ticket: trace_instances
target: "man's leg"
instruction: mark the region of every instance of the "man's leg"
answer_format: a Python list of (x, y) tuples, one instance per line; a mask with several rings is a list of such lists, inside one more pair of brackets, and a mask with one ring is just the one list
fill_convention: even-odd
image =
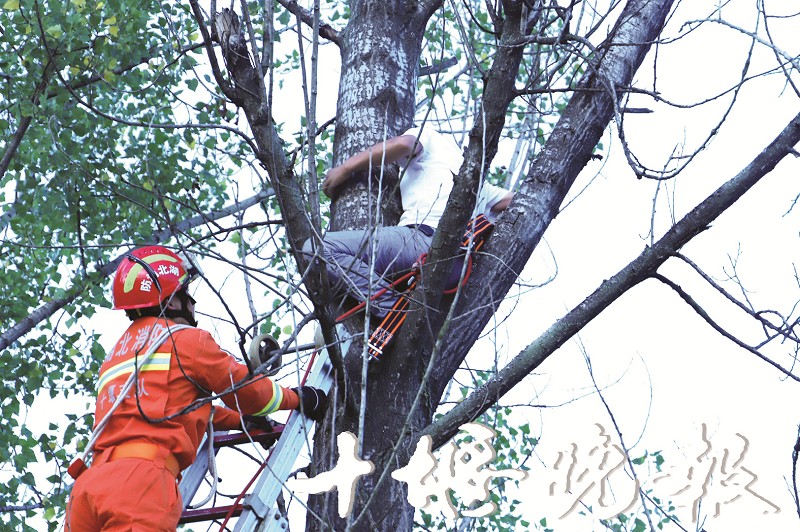
[[(425, 235), (416, 229), (404, 227), (381, 227), (372, 233), (365, 231), (352, 231), (330, 232), (324, 236), (322, 257), (325, 260), (330, 284), (336, 290), (345, 290), (361, 302), (388, 285), (385, 277), (408, 271), (420, 255), (428, 251), (432, 238)], [(389, 292), (375, 299), (371, 304), (372, 314), (381, 318), (391, 307), (397, 296)], [(306, 241), (303, 251), (311, 255), (311, 243)]]

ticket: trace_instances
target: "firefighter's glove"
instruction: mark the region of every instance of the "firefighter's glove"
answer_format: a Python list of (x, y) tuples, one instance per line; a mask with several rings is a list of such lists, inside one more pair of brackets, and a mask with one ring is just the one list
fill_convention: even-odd
[(292, 388), (293, 391), (298, 394), (300, 400), (300, 404), (297, 410), (301, 411), (307, 417), (315, 421), (320, 421), (323, 419), (327, 409), (328, 401), (326, 394), (321, 390), (317, 388), (306, 386), (299, 388)]
[[(242, 415), (245, 430), (248, 432), (258, 430), (269, 433), (273, 432), (273, 427), (272, 422), (268, 417), (264, 416)], [(277, 438), (269, 438), (259, 442), (262, 447), (267, 450), (273, 446)]]

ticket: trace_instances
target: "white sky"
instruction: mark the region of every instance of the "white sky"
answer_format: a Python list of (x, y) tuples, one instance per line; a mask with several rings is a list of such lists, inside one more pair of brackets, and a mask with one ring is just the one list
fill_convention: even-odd
[[(799, 419), (790, 414), (800, 398), (800, 387), (760, 360), (717, 335), (672, 292), (658, 281), (647, 281), (616, 302), (582, 332), (579, 339), (591, 359), (597, 383), (610, 386), (604, 393), (628, 445), (637, 444), (630, 456), (661, 450), (668, 463), (678, 465), (700, 442), (700, 424), (707, 424), (714, 451), (735, 450), (736, 432), (750, 440), (743, 465), (759, 476), (752, 489), (782, 508), (780, 514), (763, 516), (764, 503), (749, 495), (722, 509), (719, 519), (705, 523), (707, 530), (796, 530), (798, 516), (786, 486)], [(558, 261), (558, 276), (554, 282), (528, 296), (506, 322), (508, 351), (514, 354), (638, 254), (647, 242), (655, 183), (637, 180), (627, 167), (615, 140), (610, 159), (595, 184), (555, 221), (545, 236)], [(798, 212), (786, 215), (796, 194), (797, 163), (791, 157), (682, 251), (720, 282), (730, 269), (729, 258), (741, 253), (737, 267), (756, 307), (790, 313), (798, 294), (793, 268), (798, 249)], [(775, 78), (754, 83), (743, 92), (738, 108), (696, 164), (661, 191), (656, 226), (658, 236), (668, 227), (669, 215), (664, 199), (673, 196), (678, 218), (740, 169), (773, 139), (800, 107), (788, 90), (781, 98), (782, 81)], [(741, 72), (741, 50), (727, 39), (717, 43), (701, 33), (674, 52), (678, 54), (659, 71), (659, 88), (669, 100), (686, 103), (714, 93)], [(655, 107), (642, 96), (631, 104), (658, 109), (654, 114), (627, 117), (628, 138), (636, 139), (637, 152), (655, 165), (685, 136), (690, 144), (698, 139), (697, 125), (718, 119), (718, 111), (709, 120), (703, 111), (684, 112)], [(535, 401), (557, 405), (591, 386), (577, 339), (553, 355), (517, 389), (519, 401), (530, 398), (532, 388), (540, 392)], [(571, 442), (591, 442), (587, 435), (595, 422), (613, 430), (608, 414), (595, 399), (585, 399), (560, 408), (529, 412), (541, 422), (540, 456), (549, 456)], [(716, 320), (753, 342), (755, 329), (702, 284), (687, 267), (673, 260), (660, 270), (706, 306)], [(522, 276), (532, 282), (546, 278), (550, 260), (542, 248)], [(589, 522), (581, 521), (554, 527), (558, 530), (591, 530)], [(679, 512), (690, 530), (689, 514)]]

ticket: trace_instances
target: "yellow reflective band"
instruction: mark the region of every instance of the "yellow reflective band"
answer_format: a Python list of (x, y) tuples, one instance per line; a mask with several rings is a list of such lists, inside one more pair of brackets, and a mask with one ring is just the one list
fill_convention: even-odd
[[(143, 266), (141, 264), (135, 263), (126, 276), (123, 288), (124, 292), (127, 293), (133, 289), (138, 274), (143, 270)], [(179, 262), (176, 258), (165, 254), (155, 254), (141, 258), (144, 262), (151, 264), (156, 261), (161, 260), (171, 262)]]
[[(130, 375), (134, 371), (135, 357), (109, 368), (105, 371), (101, 373), (97, 383), (97, 394), (100, 395), (104, 388), (112, 380), (122, 376)], [(140, 372), (153, 371), (168, 371), (170, 367), (171, 353), (154, 353), (147, 362), (141, 365), (139, 369)]]
[(253, 415), (260, 416), (270, 414), (277, 411), (282, 403), (283, 397), (283, 392), (281, 387), (276, 384), (277, 383), (272, 382), (273, 391), (272, 398), (265, 407)]

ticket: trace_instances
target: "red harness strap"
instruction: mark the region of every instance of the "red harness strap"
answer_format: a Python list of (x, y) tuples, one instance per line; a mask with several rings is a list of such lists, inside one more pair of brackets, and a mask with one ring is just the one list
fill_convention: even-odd
[[(374, 300), (382, 295), (386, 292), (394, 289), (420, 272), (416, 269), (405, 274), (391, 283), (388, 287), (382, 289), (374, 293), (369, 299)], [(340, 323), (365, 308), (367, 302), (360, 302), (360, 303), (339, 316), (335, 319), (336, 323)]]
[(368, 353), (373, 361), (379, 361), (385, 350), (393, 340), (396, 334), (405, 321), (407, 316), (407, 310), (410, 304), (410, 300), (407, 294), (413, 291), (417, 284), (417, 277), (415, 276), (409, 284), (408, 290), (401, 295), (396, 301), (391, 309), (384, 318), (381, 323), (371, 334), (368, 343)]
[[(380, 324), (371, 334), (368, 343), (368, 353), (373, 361), (379, 361), (385, 351), (394, 339), (401, 326), (405, 322), (410, 301), (409, 295), (416, 288), (419, 272), (428, 254), (423, 254), (417, 262), (417, 267), (409, 274), (400, 278), (404, 280), (411, 277), (406, 291), (402, 293)], [(480, 249), (494, 226), (482, 213), (471, 221), (462, 238), (460, 249), (466, 253), (470, 250), (474, 252)], [(472, 267), (472, 253), (468, 253), (467, 258), (467, 267), (462, 279), (461, 275), (463, 262), (457, 260), (456, 267), (451, 274), (451, 279), (457, 275), (453, 288), (444, 290), (443, 293), (448, 294), (454, 293), (469, 280)], [(385, 289), (376, 294), (373, 298), (385, 292)], [(400, 284), (396, 280), (390, 287)]]

